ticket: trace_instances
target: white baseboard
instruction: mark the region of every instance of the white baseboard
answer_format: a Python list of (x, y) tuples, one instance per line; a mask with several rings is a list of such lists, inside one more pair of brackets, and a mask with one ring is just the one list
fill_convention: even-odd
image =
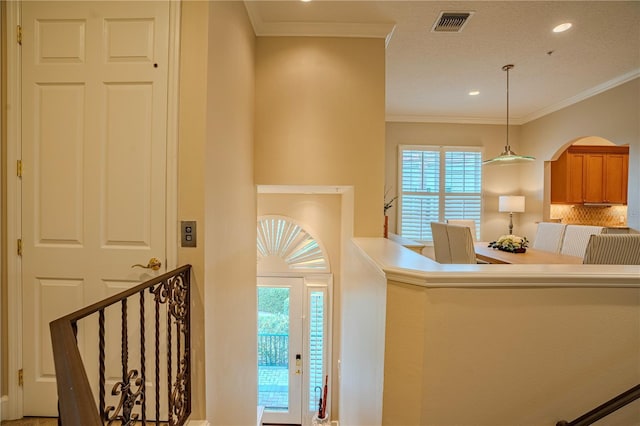
[(16, 407), (16, 398), (11, 399), (9, 395), (2, 395), (0, 398), (0, 420), (4, 421), (8, 421), (15, 420), (22, 418), (22, 414), (21, 407)]
[(209, 422), (206, 420), (188, 420), (186, 424), (189, 426), (210, 426)]
[(4, 413), (7, 413), (8, 410), (7, 410), (9, 399), (8, 395), (3, 395), (0, 400), (0, 420), (4, 421), (5, 420), (11, 420), (6, 418), (5, 417)]

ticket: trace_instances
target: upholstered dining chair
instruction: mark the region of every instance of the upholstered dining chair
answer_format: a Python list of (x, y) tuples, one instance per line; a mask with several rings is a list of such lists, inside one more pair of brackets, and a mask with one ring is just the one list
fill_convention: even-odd
[(591, 235), (587, 246), (583, 260), (583, 264), (601, 264), (624, 265), (640, 265), (640, 234), (598, 234), (596, 235)]
[(444, 223), (436, 222), (431, 222), (431, 227), (434, 249), (434, 253), (436, 262), (441, 263), (451, 263), (451, 256), (449, 244), (449, 239), (446, 227), (448, 226)]
[(474, 242), (477, 241), (477, 237), (476, 224), (474, 220), (460, 219), (449, 219), (448, 218), (447, 223), (453, 225), (466, 226), (470, 228), (471, 234)]
[(537, 226), (535, 237), (532, 246), (533, 249), (542, 250), (550, 252), (559, 253), (561, 249), (566, 226), (566, 224), (547, 222), (540, 222)]
[(454, 225), (447, 224), (446, 227), (449, 243), (451, 258), (451, 263), (458, 264), (473, 264), (477, 263), (471, 230), (468, 226)]
[(602, 234), (604, 227), (583, 225), (567, 225), (565, 231), (561, 248), (561, 254), (576, 256), (583, 258), (585, 254), (586, 249), (590, 236), (594, 234)]

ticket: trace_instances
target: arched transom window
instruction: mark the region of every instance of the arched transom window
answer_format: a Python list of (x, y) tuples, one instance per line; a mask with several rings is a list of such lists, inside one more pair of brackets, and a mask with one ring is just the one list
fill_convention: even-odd
[(290, 218), (279, 216), (263, 216), (258, 219), (257, 228), (257, 250), (258, 272), (330, 272), (329, 262), (325, 251), (319, 241), (300, 225)]

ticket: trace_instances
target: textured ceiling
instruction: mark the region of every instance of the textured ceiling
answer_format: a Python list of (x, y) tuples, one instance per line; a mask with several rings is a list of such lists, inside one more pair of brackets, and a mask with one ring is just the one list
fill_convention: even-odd
[[(510, 72), (510, 114), (512, 123), (523, 123), (640, 76), (640, 1), (334, 1), (316, 0), (309, 2), (264, 0), (245, 3), (257, 35), (308, 35), (386, 37), (386, 111), (388, 120), (472, 122), (499, 123), (506, 121), (506, 73), (501, 69), (504, 64), (514, 64), (515, 68)], [(430, 30), (441, 11), (474, 11), (461, 33), (435, 33)], [(565, 21), (573, 22), (573, 29), (556, 35), (550, 31), (554, 26)], [(480, 90), (480, 95), (472, 97), (467, 94), (471, 90)]]

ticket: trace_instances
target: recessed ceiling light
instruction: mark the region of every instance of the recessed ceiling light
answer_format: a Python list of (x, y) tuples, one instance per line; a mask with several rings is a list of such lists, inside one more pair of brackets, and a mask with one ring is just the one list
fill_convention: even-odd
[(300, 0), (303, 2), (310, 2), (313, 0)]
[(468, 94), (471, 96), (475, 96), (479, 95), (480, 92), (476, 90), (472, 91), (471, 90)]
[(563, 32), (568, 30), (572, 27), (572, 23), (568, 22), (566, 23), (564, 23), (560, 24), (553, 28), (553, 32), (556, 33), (558, 33)]

